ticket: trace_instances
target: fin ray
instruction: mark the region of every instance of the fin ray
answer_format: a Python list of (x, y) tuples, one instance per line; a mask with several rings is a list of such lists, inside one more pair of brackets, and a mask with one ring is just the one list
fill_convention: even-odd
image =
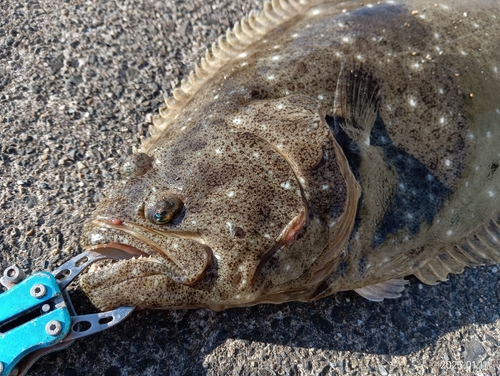
[(376, 120), (380, 104), (381, 96), (380, 88), (378, 84), (371, 75), (364, 71), (360, 65), (351, 61), (347, 61), (342, 66), (337, 82), (334, 104), (334, 118), (335, 124), (343, 129), (351, 139), (358, 143), (362, 142), (369, 143), (369, 138), (371, 130)]
[(462, 240), (458, 245), (440, 252), (423, 267), (414, 273), (417, 278), (424, 283), (432, 285), (442, 281), (447, 281), (447, 274), (458, 274), (462, 273), (465, 267), (479, 266), (494, 263), (500, 263), (500, 243), (498, 235), (500, 234), (500, 224), (495, 220), (491, 220), (489, 223)]
[(308, 8), (321, 1), (315, 0), (273, 0), (264, 2), (263, 10), (258, 14), (251, 12), (231, 29), (219, 37), (217, 42), (212, 45), (200, 62), (189, 75), (189, 79), (173, 91), (173, 95), (165, 99), (165, 104), (160, 108), (159, 113), (153, 117), (153, 123), (149, 129), (151, 136), (142, 140), (141, 146), (138, 152), (147, 152), (184, 106), (188, 102), (204, 83), (212, 78), (220, 68), (265, 34), (285, 22), (302, 13)]
[(389, 299), (393, 299), (401, 297), (401, 293), (403, 292), (405, 287), (409, 282), (403, 278), (394, 279), (356, 289), (353, 290), (366, 299), (371, 301), (380, 302), (387, 298)]

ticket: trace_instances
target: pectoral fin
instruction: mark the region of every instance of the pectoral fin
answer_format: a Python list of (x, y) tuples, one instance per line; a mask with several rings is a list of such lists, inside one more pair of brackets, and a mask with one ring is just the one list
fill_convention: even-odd
[(381, 94), (379, 86), (373, 77), (362, 69), (358, 64), (349, 61), (343, 64), (338, 78), (334, 103), (334, 119), (336, 127), (340, 127), (354, 142), (369, 144), (369, 139), (371, 130), (375, 122), (380, 104)]
[(368, 300), (372, 301), (379, 302), (386, 298), (392, 299), (399, 298), (405, 287), (409, 282), (403, 278), (394, 279), (356, 289), (353, 290), (360, 295)]

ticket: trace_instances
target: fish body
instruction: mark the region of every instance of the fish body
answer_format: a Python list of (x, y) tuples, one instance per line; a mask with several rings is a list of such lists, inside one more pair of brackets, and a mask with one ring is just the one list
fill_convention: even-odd
[(85, 248), (104, 252), (115, 248), (137, 256), (85, 274), (80, 285), (100, 310), (126, 305), (156, 308), (188, 308), (207, 307), (215, 310), (256, 304), (315, 300), (339, 291), (355, 290), (372, 301), (399, 296), (404, 283), (403, 277), (413, 274), (430, 285), (466, 267), (500, 262), (500, 182), (498, 141), (500, 136), (500, 52), (497, 41), (500, 37), (500, 2), (483, 0), (472, 6), (466, 1), (447, 1), (437, 4), (424, 1), (374, 2), (360, 6), (357, 2), (281, 0), (266, 4), (260, 16), (250, 15), (220, 39), (155, 118), (152, 136), (121, 166), (125, 177), (101, 204), (85, 228), (82, 243)]

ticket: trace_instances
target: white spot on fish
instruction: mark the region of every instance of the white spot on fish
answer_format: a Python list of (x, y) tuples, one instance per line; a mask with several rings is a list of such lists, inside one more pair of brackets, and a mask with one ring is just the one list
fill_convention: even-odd
[(222, 259), (220, 258), (222, 257), (218, 254), (214, 254), (215, 258), (218, 260)]
[(324, 96), (320, 94), (319, 93), (318, 98), (319, 100), (323, 100), (324, 98)]
[(474, 140), (475, 137), (474, 134), (470, 133), (469, 135), (468, 133), (468, 137), (472, 140)]
[(446, 234), (449, 236), (450, 236), (454, 233), (453, 232), (450, 228), (450, 230), (448, 230)]
[(273, 46), (273, 49), (279, 49), (280, 47), (280, 45), (277, 45)]
[(177, 243), (175, 243), (171, 246), (175, 249), (179, 249), (177, 248), (179, 247)]
[(329, 185), (327, 184), (323, 185), (322, 186), (322, 190), (327, 190), (329, 187)]
[(289, 271), (291, 267), (289, 264), (285, 266), (285, 270), (288, 271)]
[(282, 104), (278, 104), (277, 107), (279, 110), (283, 109), (284, 107), (284, 105)]
[(271, 239), (271, 236), (270, 235), (266, 233), (265, 235), (264, 233), (264, 237), (267, 239)]
[(312, 13), (313, 15), (317, 15), (321, 13), (321, 10), (317, 9), (313, 10)]
[(91, 243), (100, 243), (103, 238), (104, 237), (100, 234), (92, 234), (91, 237)]
[(291, 186), (290, 182), (287, 181), (287, 182), (281, 184), (281, 187), (284, 189), (288, 190), (292, 187)]
[(440, 87), (439, 92), (440, 94), (444, 94), (444, 90), (441, 88)]
[(491, 138), (491, 136), (492, 136), (490, 131), (489, 130), (486, 134), (487, 138)]
[[(329, 223), (329, 227), (331, 228), (334, 227), (337, 222), (338, 221), (332, 221)], [(357, 232), (356, 237), (358, 238), (355, 240), (359, 240), (359, 235)]]
[(434, 37), (437, 39), (439, 39), (440, 35), (438, 33), (434, 33)]
[(197, 223), (194, 219), (191, 223), (194, 225), (198, 224)]
[(227, 196), (231, 198), (234, 197), (235, 193), (234, 191), (229, 191), (227, 194)]
[(247, 57), (247, 53), (245, 52), (242, 53), (238, 55), (239, 58), (243, 58)]
[(292, 36), (294, 38), (296, 38), (300, 35), (298, 33), (294, 33)]
[(239, 294), (235, 295), (236, 300), (237, 299), (240, 299), (242, 297), (240, 296), (242, 295)]
[(274, 80), (275, 78), (275, 76), (274, 75), (270, 75), (266, 77), (270, 80)]
[(445, 124), (446, 120), (445, 117), (441, 117), (440, 120), (440, 124)]
[(247, 62), (243, 62), (243, 64), (242, 62), (240, 66), (242, 66), (242, 67), (247, 65), (248, 63)]
[(260, 156), (258, 152), (254, 152), (253, 155), (255, 158), (259, 158), (259, 156)]
[(468, 187), (469, 186), (469, 182), (467, 180), (465, 183), (465, 187)]
[(451, 161), (448, 159), (445, 160), (445, 165), (448, 167), (452, 166), (451, 165)]
[(344, 37), (342, 37), (342, 41), (346, 43), (349, 43), (350, 42), (350, 38), (346, 36)]
[(358, 60), (363, 60), (363, 56), (358, 54), (356, 57)]
[(413, 219), (413, 214), (409, 213), (407, 213), (407, 218), (409, 219)]
[(417, 103), (415, 99), (414, 98), (410, 98), (409, 101), (409, 102), (412, 107), (416, 107)]
[(222, 154), (222, 153), (221, 149), (215, 149), (216, 154)]
[(272, 60), (276, 61), (280, 59), (280, 56), (278, 55), (276, 55), (272, 57)]
[(466, 52), (462, 50), (461, 53), (461, 55), (465, 56), (468, 54)]
[(490, 190), (489, 192), (488, 190), (488, 196), (490, 197), (494, 197), (495, 196), (495, 192)]
[(242, 119), (240, 118), (235, 118), (234, 120), (233, 118), (233, 123), (238, 125), (242, 123)]
[(305, 179), (302, 177), (300, 177), (298, 178), (301, 184), (304, 185), (305, 183)]
[(497, 74), (498, 74), (498, 68), (499, 67), (495, 66), (493, 68), (494, 73)]
[(417, 69), (417, 71), (420, 67), (421, 69), (421, 65), (417, 62), (418, 63), (414, 63), (412, 66), (412, 68)]

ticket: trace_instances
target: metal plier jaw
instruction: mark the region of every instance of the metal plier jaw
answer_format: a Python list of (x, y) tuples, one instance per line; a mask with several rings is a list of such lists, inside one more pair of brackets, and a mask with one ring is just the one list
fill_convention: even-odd
[(113, 253), (103, 254), (90, 251), (86, 251), (71, 259), (52, 272), (37, 272), (26, 277), (23, 271), (16, 266), (11, 266), (5, 270), (0, 282), (7, 290), (0, 295), (0, 376), (17, 376), (24, 375), (34, 362), (44, 355), (48, 353), (66, 348), (75, 340), (111, 327), (122, 321), (133, 311), (135, 307), (121, 307), (111, 311), (93, 314), (77, 316), (68, 294), (65, 289), (83, 270), (93, 263), (99, 260), (121, 258)]

